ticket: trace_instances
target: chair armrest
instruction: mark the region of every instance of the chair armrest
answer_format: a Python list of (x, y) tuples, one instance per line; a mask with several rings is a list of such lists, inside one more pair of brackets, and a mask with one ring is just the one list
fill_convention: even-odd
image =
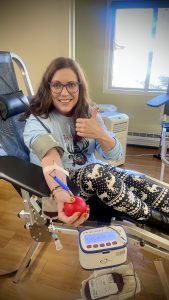
[(3, 179), (29, 192), (41, 197), (48, 196), (50, 195), (50, 191), (45, 181), (42, 169), (41, 167), (26, 161), (14, 156), (0, 156), (0, 179)]
[[(31, 193), (40, 197), (46, 197), (50, 196), (50, 191), (47, 185), (44, 177), (43, 172), (41, 167), (32, 163), (25, 161), (17, 157), (13, 156), (0, 156), (0, 179), (3, 179)], [(79, 191), (77, 187), (67, 178), (67, 183), (69, 187), (73, 194), (77, 195)]]
[[(18, 187), (39, 197), (50, 197), (50, 191), (47, 185), (44, 177), (43, 172), (41, 167), (32, 163), (25, 161), (17, 157), (13, 156), (0, 156), (0, 179), (5, 180)], [(122, 221), (124, 219), (138, 224), (138, 222), (132, 219), (132, 218), (125, 214), (117, 211), (103, 203), (96, 196), (92, 196), (87, 203), (89, 204), (91, 212), (90, 213), (90, 218), (84, 224), (92, 226), (96, 223), (96, 225), (111, 224), (111, 218), (114, 216)], [(78, 194), (79, 190), (67, 177), (67, 183), (70, 189), (74, 195)], [(128, 171), (132, 173), (136, 171), (128, 170)]]
[(169, 101), (169, 94), (162, 94), (164, 95), (160, 95), (151, 99), (147, 101), (147, 105), (150, 106), (155, 107), (159, 107), (163, 105), (168, 101)]

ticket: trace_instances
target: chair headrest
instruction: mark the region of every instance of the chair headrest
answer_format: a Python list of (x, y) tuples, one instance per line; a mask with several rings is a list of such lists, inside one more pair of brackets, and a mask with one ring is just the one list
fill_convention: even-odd
[[(1, 95), (0, 96), (0, 115), (4, 121), (5, 120), (8, 119), (8, 118), (21, 113), (25, 111), (26, 110), (26, 106), (29, 106), (29, 102), (27, 97), (24, 95), (22, 91), (16, 91), (18, 92)], [(24, 104), (25, 102), (25, 106)]]

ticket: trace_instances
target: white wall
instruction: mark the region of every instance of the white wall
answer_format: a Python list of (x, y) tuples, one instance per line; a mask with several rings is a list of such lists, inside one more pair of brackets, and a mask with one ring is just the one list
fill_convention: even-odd
[(36, 90), (38, 84), (45, 69), (52, 59), (59, 56), (69, 56), (69, 7), (70, 1), (68, 0), (13, 0), (1, 0), (0, 11), (0, 51), (11, 51), (19, 55), (26, 65), (29, 73), (34, 90)]

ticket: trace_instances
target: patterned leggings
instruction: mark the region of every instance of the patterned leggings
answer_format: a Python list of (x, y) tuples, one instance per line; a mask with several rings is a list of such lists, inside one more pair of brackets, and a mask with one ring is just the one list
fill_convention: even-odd
[(123, 212), (136, 219), (144, 219), (149, 217), (151, 208), (155, 209), (164, 213), (169, 216), (169, 191), (168, 189), (149, 182), (144, 175), (131, 173), (119, 168), (113, 167), (107, 164), (105, 165), (98, 163), (94, 163), (70, 172), (70, 179), (77, 185), (80, 190), (80, 194), (84, 199), (88, 200), (92, 196), (96, 194), (105, 204), (111, 207), (116, 210)]

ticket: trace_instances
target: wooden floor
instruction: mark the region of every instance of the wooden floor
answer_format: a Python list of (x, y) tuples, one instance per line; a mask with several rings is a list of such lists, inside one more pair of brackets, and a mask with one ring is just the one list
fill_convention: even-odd
[[(63, 251), (56, 251), (53, 241), (38, 250), (31, 263), (18, 284), (13, 283), (11, 278), (0, 277), (0, 300), (5, 300), (7, 299), (14, 300), (76, 300), (81, 298), (80, 293), (80, 289), (81, 283), (84, 279), (88, 278), (91, 273), (83, 270), (80, 266), (78, 256), (77, 237), (73, 235), (62, 235), (61, 239), (63, 246)], [(0, 274), (16, 269), (24, 256), (28, 248), (32, 241), (28, 231), (24, 228), (24, 220), (17, 218), (17, 214), (23, 207), (21, 198), (10, 184), (2, 180), (0, 182)], [(142, 300), (161, 300), (166, 299), (162, 287), (160, 280), (156, 272), (153, 261), (156, 257), (149, 253), (129, 245), (128, 250), (128, 259), (132, 260), (141, 284), (141, 292), (131, 299)], [(128, 169), (132, 169), (143, 172), (154, 177), (159, 178), (160, 170), (160, 161), (150, 154), (156, 153), (158, 149), (150, 149), (128, 146), (127, 149), (126, 163), (122, 167)], [(169, 183), (169, 167), (165, 174), (165, 181)], [(169, 262), (165, 261), (165, 267), (168, 274)], [(141, 155), (146, 153), (146, 156)]]

